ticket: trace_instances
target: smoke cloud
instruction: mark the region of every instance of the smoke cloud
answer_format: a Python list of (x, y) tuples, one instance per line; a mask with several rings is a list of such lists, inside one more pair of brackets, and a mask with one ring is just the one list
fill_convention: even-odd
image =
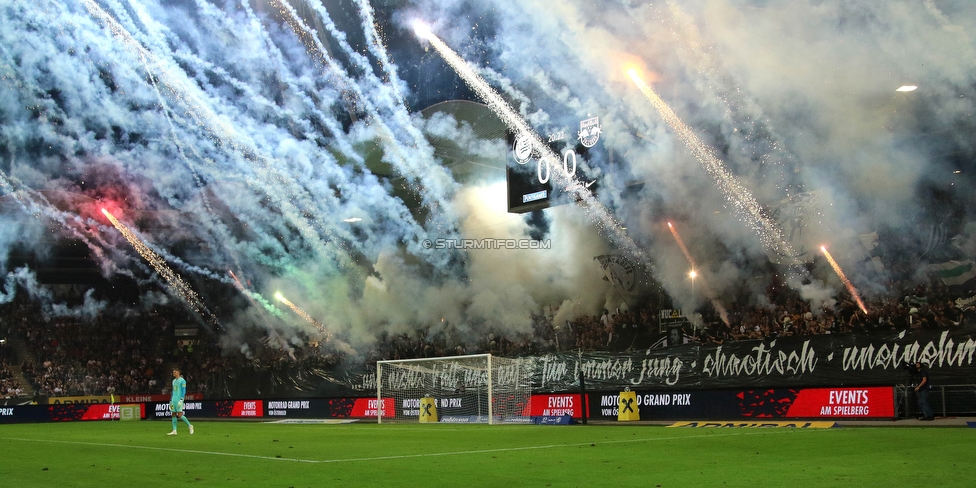
[[(60, 241), (85, 247), (106, 280), (135, 280), (143, 308), (180, 299), (99, 212), (103, 207), (122, 221), (197, 292), (217, 318), (225, 347), (248, 352), (246, 329), (266, 330), (270, 341), (287, 349), (316, 334), (314, 326), (271, 298), (279, 292), (345, 344), (366, 351), (384, 334), (450, 327), (472, 338), (530, 331), (533, 315), (548, 314), (558, 323), (626, 304), (593, 257), (618, 252), (583, 207), (569, 204), (526, 215), (507, 213), (504, 166), (512, 158), (505, 133), (435, 103), (458, 99), (477, 101), (469, 88), (412, 32), (411, 21), (422, 19), (485, 78), (540, 133), (599, 116), (607, 157), (579, 161), (586, 174), (598, 182), (596, 197), (642, 249), (646, 267), (678, 305), (691, 306), (687, 263), (665, 225), (675, 221), (702, 274), (716, 293), (768, 306), (769, 251), (732, 203), (624, 73), (634, 67), (773, 218), (813, 271), (796, 289), (815, 308), (833, 305), (844, 287), (815, 251), (825, 244), (858, 288), (877, 297), (876, 276), (858, 271), (869, 253), (857, 236), (873, 231), (920, 254), (937, 227), (945, 240), (970, 222), (976, 101), (973, 31), (976, 6), (967, 1), (898, 1), (864, 4), (841, 1), (515, 1), (436, 0), (383, 2), (298, 0), (234, 1), (41, 0), (0, 6), (0, 269), (5, 275), (0, 301), (8, 302), (22, 289), (53, 315), (92, 316), (118, 299), (108, 292), (89, 290), (78, 303), (62, 303), (25, 267), (10, 268), (11, 256), (28, 248), (41, 264)], [(548, 249), (452, 249), (424, 245), (437, 240), (527, 239), (551, 243)], [(913, 92), (895, 92), (902, 84), (918, 86)]]

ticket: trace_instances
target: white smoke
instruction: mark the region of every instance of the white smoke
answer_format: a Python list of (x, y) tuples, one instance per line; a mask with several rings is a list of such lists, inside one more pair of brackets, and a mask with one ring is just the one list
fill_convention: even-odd
[[(55, 314), (91, 317), (112, 299), (89, 292), (81, 303), (60, 306), (27, 269), (7, 270), (9, 252), (26, 244), (40, 259), (50, 253), (42, 233), (83, 242), (107, 277), (132, 277), (144, 291), (143, 308), (164, 302), (159, 280), (97, 211), (108, 204), (213, 305), (233, 294), (240, 309), (222, 314), (225, 346), (246, 351), (247, 329), (262, 328), (286, 347), (313, 333), (313, 325), (269, 298), (279, 291), (331, 332), (357, 347), (369, 347), (382, 333), (451, 326), (477, 337), (489, 330), (527, 332), (534, 314), (552, 314), (556, 324), (623, 304), (593, 257), (616, 251), (587, 220), (586, 209), (568, 205), (544, 211), (549, 250), (452, 250), (424, 248), (423, 239), (527, 239), (532, 230), (525, 217), (506, 213), (503, 171), (509, 144), (443, 112), (419, 116), (421, 93), (457, 94), (461, 85), (445, 68), (438, 79), (423, 78), (424, 70), (443, 63), (411, 34), (409, 22), (422, 17), (536, 128), (572, 127), (586, 117), (599, 116), (610, 161), (586, 162), (588, 175), (599, 180), (598, 198), (650, 258), (646, 264), (680, 306), (692, 304), (687, 262), (664, 224), (674, 219), (703, 276), (720, 297), (748, 291), (754, 304), (767, 305), (766, 251), (761, 241), (737, 216), (722, 193), (623, 73), (627, 67), (639, 68), (656, 91), (755, 195), (768, 207), (809, 191), (822, 197), (803, 238), (807, 246), (827, 245), (856, 286), (883, 294), (851, 269), (866, 257), (855, 235), (884, 228), (909, 239), (923, 235), (920, 187), (936, 187), (967, 198), (973, 188), (967, 172), (954, 176), (959, 160), (971, 159), (974, 102), (976, 5), (971, 2), (717, 1), (586, 2), (443, 0), (380, 6), (359, 0), (354, 11), (366, 25), (342, 21), (322, 2), (79, 1), (6, 4), (0, 12), (0, 195), (0, 270), (8, 274), (0, 301), (11, 301), (18, 285)], [(813, 308), (831, 305), (844, 287), (819, 260), (810, 281), (796, 287)], [(452, 141), (463, 153), (446, 156), (429, 139)], [(458, 159), (480, 169), (460, 177), (451, 172)], [(917, 92), (895, 93), (901, 84), (917, 84)], [(48, 199), (42, 191), (80, 197)], [(243, 292), (226, 271), (239, 276)]]

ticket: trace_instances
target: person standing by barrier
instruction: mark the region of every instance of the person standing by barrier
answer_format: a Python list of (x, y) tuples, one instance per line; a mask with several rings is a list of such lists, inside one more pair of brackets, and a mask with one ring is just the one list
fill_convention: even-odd
[(194, 434), (194, 428), (184, 414), (186, 387), (186, 381), (181, 376), (181, 371), (177, 368), (173, 370), (173, 377), (171, 399), (170, 405), (172, 416), (172, 426), (173, 430), (166, 435), (174, 436), (177, 435), (177, 420), (180, 419), (188, 426), (190, 435)]
[(931, 389), (931, 383), (929, 377), (929, 373), (921, 361), (916, 361), (915, 366), (918, 382), (914, 389), (917, 394), (917, 401), (920, 412), (922, 416), (921, 420), (929, 421), (934, 419), (934, 415), (929, 404), (929, 393)]

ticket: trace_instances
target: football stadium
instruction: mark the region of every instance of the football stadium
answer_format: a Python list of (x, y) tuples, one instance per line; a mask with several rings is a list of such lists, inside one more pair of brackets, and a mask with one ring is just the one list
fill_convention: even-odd
[(614, 0), (37, 0), (0, 3), (0, 486), (96, 486), (115, 485), (294, 486), (397, 484), (412, 486), (806, 486), (972, 486), (976, 402), (976, 3), (966, 0)]

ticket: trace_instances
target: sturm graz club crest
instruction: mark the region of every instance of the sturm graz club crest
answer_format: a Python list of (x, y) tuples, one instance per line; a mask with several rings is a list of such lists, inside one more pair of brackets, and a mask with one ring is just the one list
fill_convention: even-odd
[(535, 151), (533, 146), (532, 137), (526, 133), (521, 133), (516, 136), (513, 146), (513, 154), (515, 159), (518, 164), (526, 164), (534, 155)]
[(578, 133), (578, 138), (582, 145), (588, 148), (593, 146), (598, 142), (602, 132), (602, 130), (599, 124), (599, 117), (594, 117), (580, 121), (580, 129)]
[(632, 292), (635, 288), (637, 283), (636, 268), (626, 257), (618, 255), (602, 255), (593, 258), (599, 262), (603, 270), (608, 276), (608, 280), (616, 287), (628, 292)]

